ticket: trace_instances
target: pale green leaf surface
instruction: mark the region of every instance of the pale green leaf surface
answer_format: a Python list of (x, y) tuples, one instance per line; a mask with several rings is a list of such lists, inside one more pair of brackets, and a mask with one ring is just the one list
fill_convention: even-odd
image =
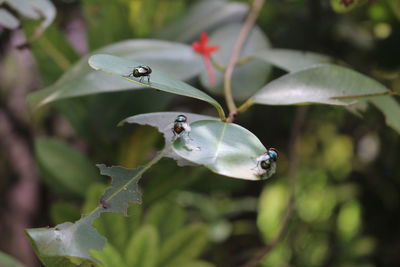
[[(240, 100), (244, 100), (251, 96), (265, 84), (271, 71), (271, 65), (263, 60), (255, 58), (249, 58), (255, 53), (269, 49), (270, 45), (269, 41), (265, 35), (259, 27), (254, 27), (250, 33), (248, 38), (244, 45), (239, 58), (248, 58), (251, 60), (235, 67), (232, 78), (232, 92), (235, 99)], [(227, 66), (231, 58), (232, 52), (242, 26), (240, 23), (233, 23), (220, 28), (211, 35), (209, 39), (209, 45), (219, 45), (219, 50), (212, 54), (212, 59), (222, 66)], [(210, 78), (208, 73), (205, 68), (200, 76), (200, 80), (203, 86), (215, 94), (223, 95), (223, 90), (224, 72), (213, 67), (216, 81), (215, 85), (211, 84)]]
[(70, 195), (83, 196), (88, 188), (93, 182), (100, 181), (100, 177), (97, 172), (92, 162), (77, 150), (67, 144), (56, 139), (46, 138), (42, 137), (35, 140), (35, 156), (41, 171), (42, 171), (42, 177), (47, 185), (48, 185), (55, 191), (64, 194)]
[(148, 113), (135, 115), (127, 118), (123, 120), (118, 125), (121, 126), (125, 123), (133, 123), (143, 125), (149, 125), (157, 128), (160, 133), (163, 133), (165, 140), (165, 144), (170, 145), (174, 135), (172, 131), (174, 122), (177, 117), (182, 114), (186, 116), (188, 120), (187, 122), (190, 124), (196, 121), (203, 120), (217, 120), (217, 118), (209, 116), (199, 114), (184, 112), (156, 112), (152, 113)]
[(194, 98), (208, 102), (216, 108), (220, 116), (224, 116), (223, 109), (217, 101), (201, 91), (188, 84), (178, 80), (173, 79), (170, 75), (164, 73), (152, 67), (151, 79), (149, 84), (145, 78), (143, 82), (140, 82), (138, 78), (128, 76), (134, 67), (141, 65), (141, 63), (110, 55), (102, 54), (98, 54), (89, 58), (89, 64), (92, 68), (106, 72), (120, 77), (132, 82), (148, 87), (171, 93)]
[(25, 265), (21, 263), (16, 259), (11, 256), (0, 251), (0, 266), (5, 267), (24, 267)]
[[(182, 114), (186, 116), (189, 124), (201, 120), (217, 120), (217, 118), (209, 116), (191, 113), (183, 112), (156, 112), (152, 113), (141, 114), (129, 117), (120, 122), (119, 125), (123, 125), (125, 123), (134, 123), (142, 125), (149, 125), (157, 128), (159, 132), (163, 134), (165, 142), (165, 146), (169, 147), (174, 139), (174, 135), (172, 130), (174, 122), (178, 115)], [(179, 166), (183, 166), (196, 165), (184, 159), (172, 151), (169, 151), (165, 156), (176, 160)]]
[[(101, 197), (99, 205), (87, 215), (83, 215), (82, 218), (74, 223), (68, 222), (58, 225), (53, 228), (39, 228), (26, 230), (28, 236), (38, 256), (45, 265), (54, 264), (54, 261), (64, 261), (73, 257), (75, 261), (79, 260), (84, 261), (93, 261), (93, 259), (89, 254), (89, 250), (101, 250), (105, 243), (105, 239), (96, 230), (92, 225), (94, 219), (98, 218), (101, 213), (106, 212), (120, 212), (126, 214), (129, 202), (137, 203), (141, 203), (141, 195), (138, 191), (138, 181), (145, 170), (146, 170), (161, 158), (164, 155), (161, 153), (146, 165), (132, 170), (117, 166), (107, 167), (102, 164), (96, 165), (99, 167), (101, 174), (111, 176), (112, 180), (112, 184)], [(49, 265), (53, 267), (58, 265)]]
[(216, 27), (227, 23), (236, 21), (237, 22), (243, 20), (248, 11), (248, 5), (242, 3), (217, 0), (213, 0), (211, 1), (199, 1), (190, 8), (181, 19), (177, 20), (158, 33), (155, 37), (162, 39), (173, 40), (181, 42), (189, 42), (197, 39), (201, 32), (207, 32)]
[(150, 225), (145, 225), (139, 229), (132, 238), (127, 246), (125, 251), (125, 255), (127, 266), (132, 267), (155, 267), (157, 263), (159, 250), (159, 243), (157, 230), (154, 226)]
[(165, 241), (162, 246), (160, 252), (160, 257), (158, 263), (158, 267), (170, 265), (174, 263), (191, 260), (201, 254), (205, 247), (207, 243), (208, 239), (208, 231), (206, 226), (201, 224), (194, 224), (180, 230)]
[(255, 57), (264, 60), (269, 63), (277, 67), (289, 72), (294, 72), (319, 64), (324, 63), (328, 63), (333, 61), (333, 59), (327, 56), (311, 52), (302, 51), (286, 49), (271, 49), (259, 52), (253, 55)]
[(347, 105), (347, 103), (333, 98), (340, 97), (353, 96), (385, 92), (387, 90), (383, 85), (372, 79), (350, 69), (348, 69), (340, 66), (325, 64), (315, 66), (296, 72), (285, 75), (269, 83), (253, 96), (252, 99), (255, 103), (271, 105), (285, 105), (305, 103), (318, 103), (334, 105)]
[(266, 152), (266, 149), (256, 136), (246, 129), (238, 125), (231, 123), (226, 123), (218, 121), (198, 121), (191, 124), (190, 138), (178, 138), (173, 144), (173, 150), (179, 156), (187, 160), (196, 164), (203, 165), (216, 173), (231, 177), (252, 180), (260, 180), (262, 178), (258, 169), (256, 158)]
[(215, 265), (211, 263), (205, 261), (197, 260), (191, 260), (191, 261), (173, 262), (175, 263), (167, 264), (166, 267), (180, 267), (184, 266), (197, 267), (215, 267)]
[(1, 25), (6, 28), (11, 29), (16, 29), (19, 25), (19, 21), (16, 17), (6, 10), (1, 8), (0, 9), (0, 25)]
[(382, 96), (378, 97), (370, 98), (368, 101), (381, 110), (385, 117), (386, 124), (393, 128), (394, 129), (400, 134), (400, 105), (398, 101), (392, 96)]
[[(173, 78), (183, 80), (188, 79), (198, 74), (201, 70), (201, 60), (192, 50), (190, 46), (177, 43), (155, 40), (137, 39), (139, 40), (129, 40), (116, 43), (102, 48), (92, 53), (107, 53), (122, 57), (139, 61), (163, 71)], [(143, 89), (143, 86), (119, 78), (105, 73), (96, 71), (91, 68), (87, 62), (90, 56), (89, 55), (82, 58), (55, 83), (48, 87), (33, 93), (28, 96), (28, 103), (33, 109), (54, 101), (67, 98), (107, 92), (112, 92), (124, 90), (130, 90)], [(123, 70), (125, 75), (129, 74), (134, 66), (131, 65)]]

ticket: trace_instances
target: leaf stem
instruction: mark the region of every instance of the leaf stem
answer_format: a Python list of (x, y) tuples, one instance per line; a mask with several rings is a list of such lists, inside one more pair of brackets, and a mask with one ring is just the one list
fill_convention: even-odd
[(236, 64), (238, 60), (243, 46), (248, 36), (263, 5), (266, 0), (254, 0), (251, 11), (250, 12), (239, 34), (239, 36), (236, 42), (231, 55), (230, 60), (227, 66), (224, 76), (224, 91), (226, 103), (228, 107), (229, 111), (229, 116), (227, 121), (230, 122), (229, 120), (233, 120), (237, 113), (237, 107), (234, 101), (232, 93), (232, 87), (231, 83), (233, 71)]
[(241, 113), (242, 113), (248, 110), (254, 103), (253, 99), (251, 98), (247, 99), (238, 109), (238, 112)]

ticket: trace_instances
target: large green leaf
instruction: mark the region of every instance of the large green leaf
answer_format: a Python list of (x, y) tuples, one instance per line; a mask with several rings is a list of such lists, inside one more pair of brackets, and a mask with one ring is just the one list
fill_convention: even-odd
[[(269, 49), (270, 45), (269, 41), (265, 35), (259, 27), (254, 27), (250, 33), (248, 38), (244, 45), (240, 55), (240, 58), (249, 58), (249, 62), (236, 66), (232, 78), (232, 91), (235, 99), (244, 100), (252, 95), (264, 85), (271, 71), (271, 65), (263, 60), (256, 58), (250, 58), (249, 57), (258, 52)], [(209, 41), (210, 45), (219, 45), (219, 50), (212, 55), (214, 61), (223, 66), (227, 66), (240, 31), (243, 25), (239, 23), (233, 23), (220, 28), (211, 35)], [(208, 90), (216, 94), (223, 95), (223, 88), (224, 72), (214, 67), (213, 66), (216, 82), (215, 84), (211, 84), (210, 78), (207, 71), (205, 70), (201, 73), (200, 80), (204, 87), (208, 88)]]
[(241, 3), (216, 0), (210, 1), (200, 1), (192, 6), (181, 19), (177, 20), (157, 34), (156, 33), (156, 38), (179, 41), (180, 42), (189, 42), (197, 39), (201, 32), (206, 32), (218, 26), (226, 23), (235, 21), (238, 22), (243, 20), (248, 11), (248, 5)]
[(46, 228), (28, 229), (26, 232), (37, 254), (44, 265), (51, 266), (61, 266), (54, 263), (71, 261), (76, 262), (93, 262), (93, 258), (89, 254), (89, 250), (101, 250), (105, 243), (105, 239), (96, 230), (92, 225), (94, 219), (104, 212), (114, 212), (127, 213), (128, 203), (141, 203), (141, 195), (138, 189), (138, 181), (143, 173), (160, 159), (164, 155), (161, 151), (154, 159), (144, 166), (132, 170), (117, 166), (107, 167), (102, 164), (97, 165), (103, 175), (107, 175), (112, 177), (112, 185), (105, 191), (100, 200), (100, 204), (88, 214), (82, 216), (82, 218), (74, 223), (68, 222), (64, 223), (53, 228)]
[[(149, 125), (157, 128), (159, 132), (163, 133), (164, 138), (166, 147), (169, 147), (174, 139), (173, 128), (173, 124), (178, 115), (182, 114), (186, 116), (189, 124), (201, 120), (216, 120), (216, 118), (214, 117), (191, 113), (183, 112), (156, 112), (152, 113), (141, 114), (129, 117), (120, 122), (119, 125), (126, 123), (134, 123), (144, 125)], [(177, 161), (178, 165), (181, 166), (193, 165), (193, 163), (189, 162), (173, 152), (174, 151), (169, 151), (166, 155), (166, 157), (172, 158)]]
[(269, 63), (277, 67), (289, 72), (294, 72), (319, 64), (324, 63), (328, 63), (333, 61), (333, 59), (327, 56), (311, 52), (301, 51), (286, 49), (270, 49), (268, 50), (255, 53), (254, 57), (264, 60)]
[[(162, 70), (172, 77), (184, 80), (192, 77), (198, 74), (201, 70), (201, 63), (200, 59), (192, 50), (190, 46), (177, 43), (155, 40), (146, 40), (127, 40), (104, 47), (93, 53), (108, 53), (126, 58), (145, 62), (149, 65), (158, 69)], [(31, 108), (37, 108), (48, 103), (65, 98), (125, 90), (130, 90), (141, 89), (144, 87), (101, 72), (95, 71), (87, 64), (90, 54), (80, 60), (55, 83), (51, 86), (33, 93), (28, 96), (28, 102)], [(126, 74), (132, 70), (132, 65), (123, 71)]]
[(174, 79), (169, 75), (154, 68), (152, 70), (150, 83), (145, 78), (142, 83), (139, 78), (129, 77), (129, 75), (134, 67), (141, 65), (141, 63), (114, 56), (102, 54), (98, 54), (89, 58), (89, 64), (92, 68), (112, 74), (129, 81), (147, 87), (171, 93), (190, 97), (202, 100), (208, 102), (216, 108), (221, 118), (224, 118), (224, 111), (218, 102), (203, 92), (184, 82)]
[(246, 129), (238, 125), (231, 123), (226, 123), (218, 121), (198, 121), (191, 124), (190, 138), (178, 138), (173, 144), (173, 149), (176, 154), (185, 159), (196, 164), (202, 165), (219, 174), (231, 177), (252, 180), (259, 180), (263, 178), (269, 178), (260, 176), (261, 172), (259, 169), (256, 158), (266, 152), (266, 149), (256, 136)]
[(65, 143), (55, 139), (45, 138), (39, 138), (35, 140), (35, 156), (43, 175), (44, 180), (53, 190), (62, 194), (79, 196), (83, 196), (88, 188), (93, 182), (100, 181), (100, 177), (97, 172), (92, 162), (79, 152)]
[(388, 91), (383, 85), (368, 77), (349, 69), (336, 65), (322, 64), (285, 75), (273, 81), (265, 86), (251, 98), (255, 103), (271, 105), (284, 105), (306, 103), (319, 103), (335, 105), (346, 105), (347, 103), (335, 98), (345, 97), (369, 94), (380, 93)]
[(143, 125), (149, 125), (157, 128), (160, 133), (163, 133), (166, 145), (169, 145), (173, 139), (173, 133), (172, 131), (174, 122), (177, 117), (182, 114), (186, 116), (188, 124), (201, 120), (217, 120), (217, 118), (209, 116), (199, 114), (184, 112), (156, 112), (152, 113), (140, 114), (133, 116), (129, 117), (123, 120), (119, 124), (120, 127), (125, 123), (133, 123)]

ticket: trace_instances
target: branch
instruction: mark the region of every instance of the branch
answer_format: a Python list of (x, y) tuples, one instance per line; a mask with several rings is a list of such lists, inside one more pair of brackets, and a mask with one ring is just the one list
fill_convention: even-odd
[(254, 267), (258, 266), (259, 262), (273, 250), (282, 240), (286, 233), (291, 219), (294, 213), (296, 187), (297, 179), (298, 160), (297, 151), (297, 145), (302, 125), (304, 121), (308, 106), (299, 106), (296, 110), (295, 119), (291, 130), (291, 134), (289, 142), (289, 156), (288, 179), (290, 193), (290, 197), (286, 208), (286, 212), (277, 235), (275, 237), (270, 243), (260, 250), (250, 262), (241, 267)]
[(229, 111), (229, 116), (227, 120), (228, 122), (232, 122), (237, 114), (237, 108), (233, 98), (231, 81), (234, 68), (238, 60), (243, 46), (254, 24), (265, 1), (266, 0), (254, 0), (251, 11), (250, 12), (239, 34), (239, 36), (236, 42), (231, 55), (230, 60), (226, 68), (224, 76), (224, 92), (226, 101)]

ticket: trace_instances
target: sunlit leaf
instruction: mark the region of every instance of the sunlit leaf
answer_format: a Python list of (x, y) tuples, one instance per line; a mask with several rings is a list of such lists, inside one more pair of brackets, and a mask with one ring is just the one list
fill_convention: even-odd
[[(144, 62), (150, 66), (154, 67), (163, 71), (173, 78), (184, 80), (193, 77), (201, 71), (201, 63), (200, 59), (192, 50), (190, 46), (170, 42), (155, 40), (129, 40), (116, 43), (102, 48), (92, 53), (107, 53), (126, 58)], [(99, 72), (92, 69), (87, 63), (90, 55), (82, 58), (53, 85), (33, 93), (28, 96), (28, 102), (31, 108), (34, 109), (51, 102), (62, 99), (73, 97), (117, 91), (143, 89), (144, 87), (105, 73)], [(124, 71), (124, 75), (129, 74), (134, 66), (130, 65)]]
[(294, 72), (319, 64), (324, 63), (328, 63), (333, 61), (333, 59), (327, 56), (311, 52), (302, 51), (286, 49), (269, 49), (269, 50), (258, 52), (253, 56), (263, 60), (277, 67), (289, 72)]
[(368, 77), (349, 69), (340, 66), (324, 64), (315, 66), (296, 72), (285, 75), (269, 83), (253, 96), (252, 98), (255, 103), (271, 105), (284, 105), (306, 103), (319, 103), (335, 105), (346, 105), (347, 103), (333, 98), (339, 97), (354, 96), (368, 94), (380, 93), (388, 91), (383, 85)]
[(210, 1), (199, 1), (190, 8), (181, 19), (177, 20), (157, 34), (156, 35), (157, 38), (177, 41), (184, 42), (188, 42), (197, 39), (201, 32), (205, 31), (209, 31), (213, 28), (226, 23), (235, 21), (238, 22), (243, 20), (248, 11), (248, 5), (242, 3), (217, 0)]
[[(250, 33), (248, 38), (244, 45), (240, 55), (240, 59), (247, 58), (249, 61), (236, 66), (232, 78), (232, 90), (234, 98), (240, 100), (246, 99), (252, 95), (264, 85), (271, 71), (271, 65), (263, 60), (255, 58), (248, 58), (257, 52), (269, 49), (270, 45), (269, 41), (265, 35), (259, 27), (254, 27)], [(243, 25), (239, 23), (233, 23), (220, 28), (210, 36), (209, 45), (219, 45), (219, 50), (212, 54), (213, 60), (222, 66), (227, 66), (230, 60), (234, 46), (240, 31)], [(215, 85), (211, 83), (210, 78), (207, 71), (205, 70), (201, 73), (200, 80), (204, 87), (216, 94), (223, 95), (223, 88), (224, 72), (214, 67), (213, 67), (216, 81)]]
[(198, 121), (191, 124), (191, 128), (190, 137), (182, 137), (177, 139), (173, 144), (173, 149), (175, 153), (187, 160), (196, 164), (203, 165), (216, 173), (231, 177), (252, 180), (258, 180), (269, 177), (261, 177), (259, 168), (256, 158), (266, 152), (266, 149), (256, 136), (246, 129), (238, 125), (231, 123), (226, 123), (218, 121)]
[(222, 118), (224, 117), (224, 111), (217, 101), (201, 91), (184, 82), (174, 79), (167, 74), (152, 68), (151, 79), (149, 83), (145, 78), (143, 82), (138, 78), (132, 77), (128, 77), (134, 67), (141, 65), (141, 63), (114, 56), (103, 54), (98, 54), (89, 58), (89, 65), (94, 69), (106, 72), (140, 85), (171, 93), (194, 98), (208, 102), (215, 107)]

